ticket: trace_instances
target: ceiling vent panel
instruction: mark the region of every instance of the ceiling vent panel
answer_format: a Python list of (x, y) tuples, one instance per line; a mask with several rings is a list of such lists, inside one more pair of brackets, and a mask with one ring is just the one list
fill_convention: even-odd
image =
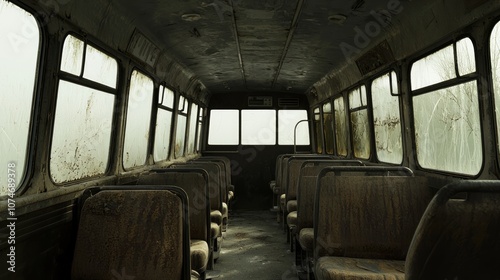
[(298, 108), (299, 106), (299, 99), (297, 98), (279, 98), (278, 101), (278, 106), (281, 108)]

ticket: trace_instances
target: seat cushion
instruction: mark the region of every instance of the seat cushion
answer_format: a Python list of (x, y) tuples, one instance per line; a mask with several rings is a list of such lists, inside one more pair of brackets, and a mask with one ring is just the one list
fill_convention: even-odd
[(228, 206), (224, 201), (222, 204), (222, 212), (221, 212), (223, 220), (227, 219), (228, 217)]
[(375, 259), (362, 259), (356, 258), (334, 257), (329, 256), (319, 258), (316, 265), (315, 274), (317, 280), (323, 280), (327, 279), (334, 280), (404, 280), (404, 261), (385, 260)]
[(289, 200), (287, 203), (287, 211), (290, 212), (297, 211), (297, 200)]
[(282, 194), (280, 197), (280, 201), (281, 209), (284, 209), (285, 208), (286, 200), (286, 194)]
[(290, 212), (287, 216), (287, 223), (289, 227), (295, 227), (297, 223), (297, 211), (292, 211), (294, 212)]
[(211, 238), (213, 239), (220, 236), (221, 234), (221, 225), (215, 224), (217, 223), (212, 222), (211, 225)]
[(211, 222), (218, 224), (216, 225), (220, 225), (222, 224), (223, 216), (221, 212), (222, 211), (216, 210), (212, 210), (210, 214), (210, 218)]
[(312, 254), (313, 248), (314, 233), (314, 229), (312, 228), (304, 228), (300, 230), (299, 235), (299, 242), (303, 250)]
[(191, 269), (197, 271), (198, 273), (202, 273), (206, 270), (209, 258), (209, 248), (207, 242), (202, 240), (191, 240), (190, 244), (191, 256)]

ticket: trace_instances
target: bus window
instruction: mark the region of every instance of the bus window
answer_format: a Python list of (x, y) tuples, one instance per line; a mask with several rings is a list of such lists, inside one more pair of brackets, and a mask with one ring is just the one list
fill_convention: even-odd
[(198, 118), (197, 127), (197, 137), (196, 142), (197, 140), (196, 146), (196, 150), (197, 152), (201, 152), (201, 148), (202, 148), (201, 144), (202, 138), (202, 129), (205, 113), (205, 109), (200, 107)]
[(497, 146), (500, 152), (500, 140), (499, 142), (500, 136), (500, 23), (497, 23), (494, 28), (491, 34), (490, 41), (490, 47), (491, 69), (492, 77), (494, 94), (495, 106), (496, 119), (497, 133)]
[(37, 22), (33, 16), (17, 6), (6, 1), (0, 0), (0, 54), (0, 87), (2, 91), (0, 95), (0, 103), (3, 107), (0, 111), (0, 130), (0, 160), (3, 168), (8, 168), (7, 172), (0, 172), (0, 196), (13, 194), (22, 181), (25, 174), (31, 115), (32, 110), (40, 39), (40, 32)]
[(186, 136), (187, 118), (189, 106), (189, 102), (182, 96), (180, 96), (178, 108), (177, 122), (176, 126), (175, 143), (174, 149), (176, 158), (182, 157), (184, 154)]
[(188, 151), (187, 149), (188, 154), (193, 154), (195, 151), (196, 128), (197, 127), (198, 107), (198, 105), (194, 103), (191, 104), (189, 123), (189, 128), (188, 135), (189, 133), (188, 142)]
[[(307, 111), (305, 110), (278, 110), (278, 145), (294, 145), (294, 132), (296, 136), (296, 145), (310, 145), (309, 130), (309, 123), (305, 121), (297, 125), (298, 121), (308, 120)], [(296, 133), (294, 131), (296, 124), (297, 128)]]
[(151, 115), (154, 85), (152, 79), (134, 69), (131, 75), (127, 109), (125, 134), (123, 156), (123, 165), (125, 169), (128, 169), (146, 164)]
[(157, 112), (156, 129), (155, 133), (154, 154), (154, 158), (155, 162), (156, 162), (168, 159), (170, 148), (170, 144), (171, 130), (173, 110), (174, 100), (175, 96), (173, 91), (161, 85), (160, 84)]
[(372, 83), (372, 100), (374, 123), (374, 131), (377, 157), (379, 161), (389, 163), (400, 164), (403, 158), (402, 149), (401, 123), (400, 119), (399, 98), (393, 95), (398, 93), (396, 72), (393, 71), (375, 79)]
[(322, 109), (323, 117), (323, 135), (325, 143), (325, 150), (327, 154), (333, 154), (334, 152), (334, 147), (333, 126), (333, 118), (331, 102), (326, 102), (328, 103), (323, 104), (323, 111)]
[(366, 90), (365, 86), (361, 86), (352, 91), (348, 93), (349, 99), (349, 103), (351, 127), (353, 148), (354, 152), (354, 157), (362, 159), (368, 159), (370, 156), (370, 128), (368, 118), (367, 101), (366, 94)]
[[(477, 83), (476, 75), (463, 76), (475, 71), (474, 48), (469, 38), (465, 38), (456, 43), (437, 51), (414, 63), (411, 69), (411, 77), (412, 89), (421, 89), (413, 94), (413, 112), (414, 116), (416, 145), (418, 163), (424, 168), (474, 175), (478, 174), (481, 168), (483, 159)], [(434, 85), (430, 90), (426, 90), (425, 86)], [(452, 54), (456, 51), (456, 57)]]
[[(61, 61), (61, 68), (53, 131), (50, 164), (50, 173), (54, 182), (59, 183), (104, 174), (108, 165), (108, 161), (111, 137), (112, 119), (115, 99), (117, 79), (117, 64), (116, 60), (88, 45), (81, 40), (69, 34), (65, 40), (63, 47), (63, 53)], [(95, 71), (106, 72), (105, 79), (93, 79), (92, 74), (86, 79), (82, 73), (88, 72), (85, 67), (89, 67)], [(85, 85), (86, 80), (93, 81), (111, 88), (108, 92)], [(85, 66), (77, 70), (66, 67), (74, 60), (81, 65), (82, 57), (86, 57)], [(66, 76), (77, 76), (78, 83), (66, 80)], [(93, 55), (86, 54), (92, 48)]]
[(276, 145), (276, 110), (241, 110), (241, 145)]
[(209, 145), (239, 145), (239, 110), (210, 110), (210, 116), (208, 140)]
[(320, 108), (318, 107), (313, 110), (314, 121), (314, 125), (316, 141), (316, 151), (319, 155), (323, 153), (323, 146), (322, 142), (323, 137), (321, 121), (321, 117)]
[(334, 128), (335, 132), (335, 139), (337, 151), (337, 154), (343, 156), (348, 156), (348, 133), (347, 128), (346, 113), (344, 99), (342, 95), (334, 100), (334, 114), (335, 124)]

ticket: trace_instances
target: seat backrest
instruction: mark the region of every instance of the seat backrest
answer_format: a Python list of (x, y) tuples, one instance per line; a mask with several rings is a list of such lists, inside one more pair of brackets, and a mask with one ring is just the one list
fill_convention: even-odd
[(190, 273), (189, 240), (189, 229), (186, 222), (187, 209), (185, 206), (187, 202), (186, 194), (179, 189), (170, 188), (170, 191), (164, 190), (102, 190), (84, 201), (80, 216), (72, 268), (72, 279), (113, 279), (120, 275), (127, 275), (145, 279), (163, 279), (167, 276), (171, 279), (188, 279)]
[(182, 168), (186, 169), (193, 168), (200, 168), (206, 170), (208, 174), (209, 188), (210, 208), (213, 210), (222, 210), (222, 185), (220, 179), (221, 170), (219, 164), (215, 162), (191, 161), (193, 162), (188, 162), (184, 164), (175, 164), (168, 167), (173, 168)]
[(228, 198), (228, 194), (229, 184), (228, 178), (230, 175), (228, 176), (226, 170), (226, 166), (224, 162), (225, 161), (214, 159), (205, 160), (204, 158), (199, 158), (199, 159), (192, 161), (187, 162), (190, 164), (203, 164), (207, 163), (208, 164), (217, 166), (217, 170), (218, 176), (214, 179), (219, 181), (220, 191), (221, 201), (227, 203)]
[(406, 261), (405, 269), (406, 279), (412, 280), (419, 279), (500, 279), (500, 256), (500, 181), (462, 181), (449, 184), (440, 189), (427, 208), (412, 240)]
[[(357, 177), (354, 173), (337, 176), (331, 173), (325, 174), (323, 170), (318, 177), (318, 182), (315, 199), (314, 226), (315, 243), (314, 248), (315, 259), (327, 255), (350, 257), (404, 260), (414, 232), (423, 213), (432, 197), (434, 192), (428, 185), (428, 179), (424, 177), (367, 175), (365, 172)], [(355, 167), (361, 169), (367, 167)]]
[(204, 156), (197, 159), (195, 160), (206, 161), (214, 161), (221, 162), (224, 166), (226, 181), (226, 182), (228, 186), (231, 185), (231, 176), (232, 172), (231, 161), (229, 158), (222, 156)]
[(362, 162), (358, 160), (327, 160), (324, 159), (320, 160), (306, 160), (302, 162), (299, 173), (299, 178), (297, 184), (297, 233), (303, 228), (313, 228), (314, 207), (317, 178), (322, 169), (328, 166), (363, 166)]
[(304, 161), (309, 160), (332, 159), (335, 157), (327, 155), (309, 154), (305, 154), (301, 155), (294, 155), (288, 158), (286, 162), (286, 177), (284, 187), (285, 187), (286, 201), (292, 200), (296, 200), (297, 196), (297, 187), (300, 173), (300, 169)]
[(288, 154), (284, 154), (279, 156), (278, 158), (279, 162), (278, 162), (276, 181), (276, 185), (279, 190), (280, 195), (285, 193), (286, 178), (287, 174), (287, 169), (286, 167), (288, 160), (292, 155)]
[(208, 176), (205, 170), (201, 169), (178, 169), (162, 169), (156, 171), (162, 173), (153, 173), (142, 175), (138, 178), (137, 184), (142, 185), (174, 185), (179, 187), (187, 193), (189, 204), (189, 211), (190, 231), (191, 239), (205, 240), (210, 245), (210, 206), (208, 194)]

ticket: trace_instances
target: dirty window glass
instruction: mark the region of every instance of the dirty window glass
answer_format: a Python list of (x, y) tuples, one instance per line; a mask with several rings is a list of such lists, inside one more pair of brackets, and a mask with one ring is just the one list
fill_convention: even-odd
[(198, 118), (198, 124), (197, 141), (196, 146), (197, 152), (200, 152), (201, 150), (201, 144), (202, 136), (201, 138), (202, 132), (202, 128), (204, 116), (205, 109), (204, 108), (200, 108)]
[[(475, 68), (474, 46), (469, 38), (466, 38), (459, 41), (455, 44), (450, 45), (435, 52), (415, 62), (411, 68), (411, 80), (412, 90), (416, 90), (467, 74), (475, 72)], [(457, 53), (457, 62), (454, 58), (454, 50), (455, 46)], [(458, 69), (458, 73), (456, 72), (456, 68)]]
[[(461, 46), (461, 40), (457, 45), (457, 57), (463, 57), (456, 61), (453, 56), (437, 57), (430, 63), (435, 70), (433, 73), (440, 76), (433, 81), (450, 81), (455, 84), (431, 91), (413, 97), (413, 111), (415, 123), (415, 134), (417, 149), (417, 158), (420, 165), (425, 168), (461, 173), (471, 175), (478, 174), (481, 168), (483, 159), (479, 108), (477, 86), (477, 78), (467, 82), (462, 82), (456, 78), (459, 74), (455, 72), (455, 67), (450, 72), (449, 68), (457, 63), (465, 65), (459, 65), (458, 69), (464, 69), (463, 74), (475, 69), (474, 62), (474, 50), (471, 44), (467, 43)], [(415, 73), (412, 67), (412, 78), (416, 76), (428, 76), (429, 72)]]
[[(306, 120), (308, 119), (307, 112), (306, 110), (278, 110), (278, 145), (294, 145), (294, 131), (296, 126), (299, 121)], [(310, 145), (309, 132), (309, 123), (306, 121), (298, 124), (296, 132), (296, 145)]]
[(370, 128), (368, 120), (368, 113), (366, 99), (366, 90), (364, 85), (354, 90), (349, 93), (349, 100), (350, 116), (352, 137), (354, 156), (358, 158), (364, 159), (368, 159), (370, 156)]
[(208, 134), (208, 145), (239, 145), (239, 110), (211, 110), (210, 113), (209, 129)]
[(242, 131), (241, 138), (241, 144), (246, 145), (272, 145), (276, 144), (276, 110), (241, 110), (241, 127)]
[(154, 150), (154, 158), (155, 162), (165, 160), (169, 157), (170, 145), (171, 129), (173, 110), (173, 103), (174, 95), (173, 91), (161, 85), (160, 86), (159, 90), (158, 107), (156, 125), (155, 137)]
[(83, 77), (100, 83), (107, 86), (112, 87), (116, 87), (117, 73), (117, 65), (116, 61), (112, 58), (101, 52), (91, 46), (87, 46), (85, 60), (85, 65), (83, 75)]
[[(59, 83), (52, 140), (50, 163), (50, 173), (54, 182), (59, 183), (104, 174), (108, 165), (109, 152), (111, 138), (112, 122), (116, 90), (106, 92), (75, 82), (70, 82), (60, 78)], [(105, 54), (73, 36), (68, 35), (63, 45), (63, 54), (60, 67), (61, 71), (80, 76), (80, 71), (89, 72), (86, 68), (90, 67), (92, 71), (106, 71), (106, 81), (96, 75), (86, 77), (91, 81), (102, 84), (114, 89), (117, 83), (117, 63), (115, 59)], [(83, 57), (90, 56), (89, 62), (82, 66)], [(78, 67), (71, 66), (74, 62)]]
[(400, 117), (399, 100), (398, 96), (390, 95), (398, 93), (398, 89), (394, 82), (397, 81), (395, 72), (391, 72), (374, 80), (372, 84), (372, 100), (374, 124), (375, 141), (376, 147), (377, 157), (380, 161), (389, 163), (400, 164), (402, 161), (403, 156), (402, 151), (402, 142)]
[(174, 148), (175, 152), (175, 157), (177, 158), (183, 156), (184, 154), (186, 136), (187, 122), (187, 115), (189, 106), (189, 102), (182, 96), (180, 96), (179, 104), (178, 108), (178, 112), (176, 128), (175, 144)]
[(195, 151), (196, 128), (197, 126), (198, 106), (198, 105), (194, 103), (192, 103), (191, 106), (190, 118), (189, 125), (188, 150), (188, 154), (193, 154)]
[(327, 154), (333, 154), (334, 152), (334, 139), (333, 134), (334, 136), (333, 127), (333, 120), (332, 107), (330, 102), (323, 104), (323, 133), (325, 144), (325, 149)]
[[(495, 107), (496, 118), (497, 134), (497, 139), (500, 139), (500, 23), (497, 23), (492, 32), (490, 39), (490, 53), (491, 61), (492, 77), (494, 93)], [(497, 144), (500, 153), (500, 140)]]
[(135, 70), (132, 73), (130, 81), (130, 88), (128, 98), (125, 134), (123, 157), (123, 165), (125, 169), (129, 169), (135, 167), (144, 165), (146, 163), (151, 115), (153, 95), (153, 81), (148, 77)]
[(347, 145), (348, 137), (346, 115), (346, 110), (344, 101), (344, 97), (339, 97), (334, 100), (334, 112), (335, 124), (334, 128), (335, 132), (335, 138), (336, 142), (337, 154), (343, 156), (347, 156), (348, 152), (348, 147)]
[(64, 42), (61, 63), (61, 71), (63, 71), (77, 76), (81, 75), (82, 66), (83, 62), (84, 42), (78, 39), (71, 35), (68, 35)]
[(315, 133), (316, 141), (316, 151), (319, 155), (323, 153), (323, 146), (322, 141), (323, 137), (322, 136), (323, 134), (321, 126), (321, 117), (320, 108), (318, 107), (313, 110), (314, 124)]
[(59, 84), (50, 161), (50, 173), (53, 180), (58, 183), (102, 174), (106, 171), (110, 146), (112, 116), (115, 96), (111, 94), (102, 92), (61, 80)]
[[(6, 1), (0, 0), (0, 90), (0, 103), (2, 107), (0, 112), (0, 160), (3, 170), (0, 174), (0, 196), (12, 193), (12, 186), (16, 189), (22, 182), (25, 171), (30, 124), (39, 47), (40, 34), (38, 25), (34, 17), (24, 10)], [(15, 174), (16, 179), (14, 183), (9, 182), (9, 174)], [(10, 169), (15, 173), (7, 172), (7, 167), (10, 162), (16, 166)]]

